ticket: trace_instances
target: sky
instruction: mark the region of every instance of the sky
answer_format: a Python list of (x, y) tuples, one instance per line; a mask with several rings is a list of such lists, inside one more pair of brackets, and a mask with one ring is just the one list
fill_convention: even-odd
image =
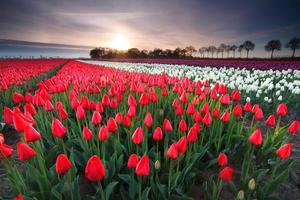
[[(280, 39), (284, 45), (291, 37), (300, 37), (300, 0), (212, 0), (206, 1), (196, 0), (68, 0), (0, 0), (0, 39), (11, 40), (10, 44), (0, 42), (0, 56), (11, 55), (30, 55), (29, 46), (34, 49), (43, 47), (32, 44), (25, 46), (19, 43), (15, 46), (13, 40), (72, 45), (64, 50), (79, 51), (78, 56), (88, 56), (87, 48), (73, 49), (76, 45), (88, 47), (116, 47), (116, 41), (126, 43), (125, 47), (136, 47), (140, 49), (151, 49), (155, 47), (172, 49), (193, 45), (198, 49), (203, 46), (213, 45), (217, 46), (221, 43), (238, 45), (247, 39), (256, 43), (256, 50), (250, 55), (262, 57), (268, 56), (263, 47), (270, 39)], [(291, 51), (285, 50), (277, 55), (288, 55)], [(61, 56), (61, 52), (55, 52), (52, 47), (52, 55)], [(47, 55), (41, 51), (40, 55)], [(38, 55), (38, 51), (32, 53)]]

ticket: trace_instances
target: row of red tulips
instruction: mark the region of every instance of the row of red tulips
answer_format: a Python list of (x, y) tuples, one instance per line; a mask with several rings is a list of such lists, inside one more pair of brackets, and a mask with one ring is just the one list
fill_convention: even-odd
[[(20, 134), (21, 141), (17, 143), (17, 157), (27, 169), (23, 171), (18, 161), (11, 156), (14, 151), (12, 147), (5, 144), (4, 137), (0, 135), (0, 157), (8, 172), (11, 187), (19, 199), (110, 199), (190, 199), (193, 184), (197, 185), (207, 199), (273, 199), (272, 194), (280, 184), (287, 178), (289, 169), (294, 162), (290, 157), (292, 149), (291, 139), (299, 130), (299, 121), (296, 120), (289, 124), (282, 124), (281, 119), (289, 113), (285, 103), (278, 105), (276, 113), (265, 117), (262, 109), (258, 103), (253, 105), (249, 102), (240, 102), (241, 96), (238, 90), (228, 91), (226, 85), (216, 83), (211, 89), (208, 81), (194, 82), (186, 78), (182, 80), (164, 75), (152, 75), (128, 72), (71, 61), (64, 66), (55, 76), (37, 84), (38, 88), (33, 94), (14, 93), (12, 98), (15, 103), (15, 108), (4, 107), (3, 119), (6, 124), (11, 124)], [(231, 197), (225, 197), (222, 191), (230, 191)], [(84, 191), (83, 183), (87, 187)]]

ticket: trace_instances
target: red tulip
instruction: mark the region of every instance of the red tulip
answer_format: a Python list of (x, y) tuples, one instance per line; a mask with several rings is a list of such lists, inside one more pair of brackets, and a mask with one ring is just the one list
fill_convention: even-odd
[(76, 114), (76, 118), (80, 120), (85, 118), (86, 114), (84, 109), (82, 105), (80, 105), (77, 107)]
[(67, 130), (63, 125), (58, 119), (54, 118), (52, 121), (52, 134), (56, 137), (60, 138), (62, 137), (66, 134)]
[(59, 174), (63, 174), (67, 172), (71, 167), (72, 166), (71, 163), (68, 158), (65, 154), (62, 154), (58, 155), (58, 156), (56, 160), (56, 173)]
[(295, 134), (299, 131), (300, 127), (300, 122), (296, 120), (294, 120), (288, 128), (288, 131), (293, 134)]
[(0, 145), (4, 144), (5, 138), (4, 140), (4, 136), (1, 132), (0, 135)]
[(91, 130), (86, 126), (83, 128), (83, 136), (84, 140), (90, 140), (92, 138), (93, 134)]
[(105, 170), (104, 166), (101, 161), (99, 157), (97, 155), (93, 155), (88, 161), (85, 170), (85, 177), (89, 180), (94, 182), (101, 181), (105, 176)]
[(20, 194), (19, 194), (13, 199), (16, 200), (24, 200), (23, 196)]
[(176, 143), (173, 143), (169, 148), (167, 152), (167, 157), (168, 157), (175, 160), (176, 158), (177, 160), (178, 154), (178, 149)]
[(117, 123), (118, 124), (122, 124), (123, 118), (122, 113), (120, 112), (115, 115), (115, 120)]
[(179, 103), (175, 109), (175, 115), (179, 116), (183, 115), (183, 106), (180, 104)]
[(109, 133), (108, 129), (106, 125), (103, 125), (100, 129), (98, 135), (98, 137), (100, 141), (104, 141), (108, 140), (109, 134)]
[(12, 155), (14, 150), (13, 149), (11, 146), (4, 144), (0, 144), (0, 153), (1, 151), (0, 158), (1, 161), (2, 157), (1, 155), (3, 155), (7, 158), (11, 156)]
[(14, 92), (12, 98), (15, 103), (20, 103), (24, 101), (25, 99), (23, 95), (17, 92)]
[(45, 103), (44, 107), (47, 112), (53, 111), (54, 110), (54, 106), (52, 104), (50, 100), (47, 100)]
[(182, 93), (179, 99), (182, 103), (186, 103), (188, 100), (188, 96), (185, 91), (183, 92)]
[(34, 149), (33, 149), (28, 145), (26, 143), (18, 142), (17, 145), (17, 153), (19, 160), (24, 161), (31, 159), (32, 157), (36, 155), (36, 153)]
[(129, 115), (127, 113), (125, 116), (124, 114), (123, 125), (126, 127), (130, 127), (131, 123), (131, 119)]
[(230, 113), (226, 110), (222, 115), (220, 119), (221, 121), (225, 123), (228, 122), (229, 122), (230, 118)]
[(270, 115), (265, 122), (266, 125), (269, 126), (275, 126), (275, 115)]
[(107, 122), (107, 127), (109, 132), (115, 133), (118, 129), (117, 123), (116, 122), (114, 118), (110, 117)]
[(222, 167), (222, 166), (226, 166), (228, 164), (228, 160), (226, 154), (224, 153), (220, 153), (218, 157), (218, 165)]
[(194, 114), (195, 110), (194, 104), (190, 103), (189, 103), (186, 111), (188, 115), (190, 115)]
[(13, 111), (9, 108), (5, 106), (4, 105), (3, 112), (3, 119), (4, 123), (8, 124), (12, 124), (13, 122)]
[(179, 130), (182, 132), (186, 132), (188, 128), (186, 123), (185, 120), (182, 119), (179, 123)]
[(39, 132), (33, 127), (30, 125), (26, 127), (24, 131), (24, 138), (26, 142), (32, 142), (40, 140), (41, 136)]
[(149, 129), (152, 125), (152, 115), (149, 111), (146, 115), (145, 119), (144, 120), (145, 127), (146, 125)]
[(109, 107), (110, 105), (110, 108), (114, 109), (117, 108), (118, 104), (117, 100), (115, 99), (111, 99), (110, 103)]
[(59, 115), (62, 121), (63, 120), (64, 120), (68, 118), (68, 115), (64, 108), (63, 108), (59, 110)]
[(134, 132), (132, 136), (132, 140), (134, 144), (138, 145), (143, 141), (144, 133), (142, 128), (140, 127), (138, 127)]
[(246, 102), (244, 106), (244, 111), (246, 112), (250, 112), (252, 110), (252, 106), (250, 102)]
[(220, 101), (221, 104), (228, 105), (230, 104), (230, 98), (229, 94), (226, 94), (221, 96), (219, 101)]
[(92, 124), (96, 125), (101, 123), (102, 122), (102, 118), (99, 112), (98, 111), (94, 111), (92, 118)]
[(243, 110), (241, 105), (239, 104), (238, 104), (233, 108), (232, 112), (234, 116), (238, 117), (242, 117), (243, 113)]
[(261, 145), (262, 143), (262, 135), (260, 129), (256, 129), (249, 137), (248, 139), (250, 143), (252, 143), (254, 145)]
[(24, 113), (27, 112), (29, 112), (33, 117), (36, 113), (36, 110), (33, 104), (31, 103), (26, 103), (24, 107)]
[(208, 126), (212, 123), (212, 119), (209, 112), (207, 112), (204, 117), (202, 121), (203, 124), (207, 126)]
[(131, 117), (135, 117), (136, 115), (136, 107), (132, 106), (130, 106), (128, 110), (127, 115)]
[(137, 165), (136, 168), (135, 173), (139, 176), (149, 176), (150, 172), (150, 163), (149, 159), (147, 155), (144, 155), (140, 160)]
[(220, 170), (219, 177), (220, 179), (226, 182), (230, 182), (232, 179), (234, 171), (231, 167), (225, 167), (221, 172)]
[(161, 140), (162, 140), (163, 136), (162, 129), (160, 127), (156, 127), (153, 133), (153, 140), (157, 142)]
[(127, 165), (128, 168), (135, 168), (137, 165), (139, 161), (137, 154), (131, 154), (128, 160)]
[(163, 127), (164, 131), (172, 131), (173, 129), (171, 124), (169, 120), (168, 119), (164, 119), (163, 123)]
[(106, 107), (109, 106), (110, 102), (109, 96), (106, 94), (102, 97), (102, 105)]
[(199, 122), (197, 123), (202, 122), (202, 117), (199, 111), (195, 110), (193, 116), (194, 123), (195, 122)]
[(279, 104), (276, 111), (277, 115), (284, 116), (286, 116), (288, 112), (288, 108), (287, 108), (286, 104), (282, 103), (280, 104)]
[(264, 118), (263, 112), (261, 108), (259, 108), (254, 112), (254, 116), (255, 120), (260, 120)]
[(150, 98), (148, 94), (146, 93), (142, 93), (142, 94), (139, 100), (139, 104), (142, 105), (148, 105), (150, 102)]
[(236, 89), (234, 89), (231, 94), (231, 97), (233, 101), (238, 101), (236, 102), (240, 101), (241, 96), (239, 91)]
[(178, 151), (183, 154), (186, 152), (188, 142), (186, 136), (182, 136), (178, 141), (176, 144)]
[(127, 104), (130, 108), (132, 106), (136, 107), (137, 105), (135, 98), (130, 94), (128, 97)]
[(212, 112), (212, 116), (215, 118), (219, 118), (220, 116), (220, 112), (218, 108), (214, 108)]
[(198, 138), (198, 132), (195, 126), (194, 126), (192, 127), (191, 127), (188, 133), (187, 138), (188, 142), (197, 142)]
[(292, 144), (290, 143), (286, 144), (285, 144), (278, 149), (276, 151), (277, 156), (278, 156), (282, 159), (289, 159), (290, 157), (290, 156), (292, 149)]
[(210, 108), (209, 104), (207, 103), (205, 103), (202, 108), (201, 111), (202, 113), (206, 113), (209, 112)]
[(56, 110), (60, 110), (63, 109), (63, 105), (62, 102), (58, 101), (58, 103), (57, 101), (55, 105), (56, 109)]

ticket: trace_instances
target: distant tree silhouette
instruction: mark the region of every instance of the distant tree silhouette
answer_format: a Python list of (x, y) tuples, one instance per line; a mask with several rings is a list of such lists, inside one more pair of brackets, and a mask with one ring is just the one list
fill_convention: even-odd
[(295, 52), (297, 48), (298, 50), (300, 47), (300, 38), (297, 38), (295, 37), (291, 39), (285, 46), (286, 48), (290, 48), (292, 51), (292, 58), (296, 57), (295, 56)]
[(241, 44), (240, 46), (239, 44), (238, 51), (240, 54), (240, 59), (242, 56), (242, 51), (244, 48), (243, 44)]
[(130, 48), (129, 50), (128, 48), (127, 54), (129, 58), (138, 58), (140, 53), (139, 49), (137, 48)]
[(237, 48), (237, 46), (236, 45), (232, 45), (230, 48), (233, 53), (233, 57), (235, 58), (235, 52)]
[(227, 51), (227, 59), (229, 57), (229, 53), (231, 50), (231, 46), (230, 45), (226, 45), (225, 48), (226, 53)]
[(223, 59), (223, 54), (226, 48), (226, 45), (223, 43), (219, 45), (219, 50), (221, 53)]
[(187, 56), (191, 57), (193, 54), (194, 52), (195, 54), (196, 50), (194, 46), (190, 45), (191, 46), (188, 46), (185, 48), (186, 52), (186, 56)]
[(280, 40), (271, 40), (265, 45), (265, 49), (267, 52), (271, 52), (271, 60), (273, 57), (274, 50), (280, 51), (281, 49), (282, 44), (281, 44)]
[(103, 56), (105, 52), (104, 48), (95, 48), (91, 50), (90, 51), (90, 57), (93, 58), (99, 58)]
[(213, 56), (217, 49), (215, 46), (209, 46), (208, 49), (212, 56), (213, 59)]
[(206, 51), (206, 47), (201, 47), (201, 49), (200, 47), (198, 51), (201, 56), (204, 57)]
[(179, 58), (181, 54), (182, 49), (178, 47), (174, 50), (174, 52), (173, 53), (175, 58)]
[(245, 41), (243, 44), (244, 48), (246, 51), (247, 52), (246, 56), (248, 59), (249, 51), (253, 51), (255, 47), (255, 44), (251, 41), (247, 40), (249, 41)]

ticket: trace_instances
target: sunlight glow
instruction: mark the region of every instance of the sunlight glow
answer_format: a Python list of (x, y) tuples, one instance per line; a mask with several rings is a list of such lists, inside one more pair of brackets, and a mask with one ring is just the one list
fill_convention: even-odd
[(119, 34), (115, 36), (112, 41), (111, 46), (110, 44), (111, 48), (112, 48), (120, 50), (127, 50), (129, 47), (129, 43), (128, 39), (123, 35)]

